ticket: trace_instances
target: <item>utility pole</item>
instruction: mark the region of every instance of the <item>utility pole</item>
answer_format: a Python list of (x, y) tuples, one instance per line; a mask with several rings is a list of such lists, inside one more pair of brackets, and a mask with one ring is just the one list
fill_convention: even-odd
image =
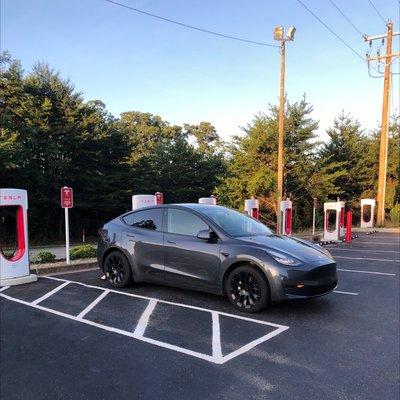
[(390, 104), (389, 100), (390, 96), (391, 78), (391, 68), (392, 58), (400, 57), (400, 53), (392, 53), (392, 42), (393, 36), (398, 36), (400, 32), (393, 33), (393, 23), (389, 20), (387, 24), (387, 30), (386, 34), (372, 37), (364, 36), (364, 40), (372, 44), (372, 41), (377, 39), (384, 40), (386, 37), (386, 54), (382, 57), (378, 52), (376, 56), (372, 57), (367, 53), (366, 59), (369, 65), (370, 61), (378, 61), (378, 63), (384, 62), (385, 69), (384, 72), (384, 85), (383, 92), (382, 115), (380, 142), (379, 167), (378, 183), (377, 202), (377, 226), (383, 226), (385, 221), (385, 198), (386, 190), (387, 168), (388, 140), (388, 132), (390, 112)]
[(281, 208), (281, 204), (283, 193), (283, 162), (284, 140), (284, 117), (285, 95), (284, 87), (285, 85), (285, 41), (281, 41), (280, 52), (281, 52), (280, 75), (280, 92), (279, 105), (278, 128), (278, 160), (277, 183), (277, 191), (278, 189), (277, 198), (277, 234), (281, 233), (281, 228), (282, 224), (281, 217), (282, 219)]
[(278, 126), (278, 148), (277, 183), (277, 233), (280, 234), (281, 232), (282, 221), (281, 210), (280, 210), (283, 193), (283, 183), (284, 137), (284, 123), (285, 89), (285, 41), (294, 41), (294, 36), (296, 29), (295, 27), (289, 27), (285, 37), (283, 26), (277, 26), (274, 31), (274, 39), (280, 42), (280, 53), (281, 57), (280, 64), (280, 92), (279, 103)]

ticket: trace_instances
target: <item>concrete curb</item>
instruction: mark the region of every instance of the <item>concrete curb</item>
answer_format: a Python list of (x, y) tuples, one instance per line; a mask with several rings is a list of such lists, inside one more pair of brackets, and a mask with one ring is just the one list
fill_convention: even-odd
[(96, 258), (89, 258), (91, 259), (79, 260), (75, 260), (68, 264), (64, 261), (64, 262), (51, 263), (43, 264), (31, 264), (30, 270), (38, 275), (44, 275), (63, 272), (80, 270), (87, 269), (97, 268), (98, 264)]

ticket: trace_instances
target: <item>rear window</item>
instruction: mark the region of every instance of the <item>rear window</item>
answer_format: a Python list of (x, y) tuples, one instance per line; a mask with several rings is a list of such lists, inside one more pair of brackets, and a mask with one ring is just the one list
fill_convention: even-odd
[(136, 228), (140, 228), (149, 230), (160, 231), (162, 230), (162, 219), (163, 209), (149, 209), (147, 210), (142, 210), (136, 211), (126, 215), (122, 218), (125, 223), (131, 226)]

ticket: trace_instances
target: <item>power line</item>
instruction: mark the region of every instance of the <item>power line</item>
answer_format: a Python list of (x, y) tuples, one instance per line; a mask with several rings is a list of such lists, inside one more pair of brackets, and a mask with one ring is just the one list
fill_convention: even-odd
[(233, 36), (220, 33), (197, 27), (190, 25), (177, 21), (147, 12), (148, 11), (141, 10), (124, 4), (111, 0), (104, 0), (113, 4), (130, 10), (139, 13), (167, 22), (187, 28), (217, 36), (233, 40), (239, 41), (256, 45), (271, 47), (280, 47), (277, 45), (271, 44), (263, 42), (255, 41)]
[(334, 2), (333, 0), (329, 0), (330, 2), (339, 12), (353, 27), (362, 37), (363, 35), (363, 34), (358, 28), (345, 14)]
[(327, 29), (343, 44), (349, 49), (359, 58), (364, 62), (365, 60), (358, 52), (345, 41), (331, 28), (322, 20), (309, 8), (301, 0), (297, 0), (298, 4), (299, 3)]
[(372, 1), (373, 0), (368, 0), (370, 4), (373, 8), (377, 14), (382, 20), (386, 25), (387, 21), (385, 19), (376, 7)]

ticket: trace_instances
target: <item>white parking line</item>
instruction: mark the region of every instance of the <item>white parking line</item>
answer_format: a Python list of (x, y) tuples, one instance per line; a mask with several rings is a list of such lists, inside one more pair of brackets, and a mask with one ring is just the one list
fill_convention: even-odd
[(357, 238), (354, 243), (357, 244), (375, 245), (392, 245), (390, 246), (396, 245), (400, 245), (400, 242), (384, 242), (366, 241), (357, 241)]
[(222, 357), (222, 351), (221, 342), (220, 329), (219, 316), (217, 312), (214, 311), (210, 314), (212, 314), (212, 353), (214, 358), (221, 359)]
[(91, 303), (76, 317), (78, 318), (82, 318), (90, 311), (103, 299), (104, 299), (109, 292), (108, 290), (104, 290), (103, 293), (102, 293)]
[[(222, 364), (250, 350), (256, 346), (272, 338), (289, 329), (288, 326), (253, 319), (236, 315), (203, 308), (179, 303), (170, 302), (153, 298), (85, 284), (75, 281), (68, 281), (64, 279), (49, 277), (41, 277), (48, 279), (60, 281), (64, 283), (40, 298), (33, 302), (29, 302), (22, 300), (0, 293), (0, 297), (44, 311), (111, 332), (126, 336), (167, 349), (172, 350), (199, 358), (217, 364)], [(213, 326), (212, 333), (212, 355), (202, 353), (144, 336), (145, 330), (147, 326), (151, 315), (158, 302), (172, 305), (211, 313)], [(110, 291), (117, 294), (130, 297), (144, 299), (148, 299), (149, 303), (138, 322), (134, 332), (131, 332), (105, 325), (83, 318), (84, 315), (96, 306)], [(229, 317), (275, 328), (273, 331), (257, 339), (250, 342), (236, 350), (224, 356), (222, 355), (219, 318), (220, 314)], [(72, 315), (39, 305), (39, 302), (49, 297), (57, 291), (70, 283), (78, 284), (85, 287), (96, 288), (104, 292), (99, 296), (77, 316)]]
[(356, 296), (360, 294), (358, 293), (352, 292), (340, 291), (336, 290), (333, 292), (340, 294), (351, 295)]
[(146, 329), (151, 315), (154, 310), (157, 303), (157, 299), (154, 299), (150, 300), (146, 308), (140, 318), (134, 331), (134, 336), (138, 338), (143, 337), (144, 333)]
[[(366, 249), (364, 248), (358, 248), (360, 249), (353, 248), (338, 247), (334, 247), (329, 249), (330, 250), (337, 250), (353, 252), (365, 252)], [(369, 248), (368, 252), (371, 253), (393, 253), (400, 254), (400, 250), (370, 250)]]
[(348, 269), (344, 269), (338, 268), (338, 271), (349, 272), (361, 273), (370, 274), (383, 275), (392, 276), (396, 276), (396, 274), (392, 273), (379, 272), (375, 271), (356, 270)]
[(361, 260), (368, 261), (373, 261), (394, 262), (399, 263), (400, 261), (399, 259), (380, 259), (372, 258), (354, 257), (338, 256), (334, 256), (334, 258), (343, 259)]
[(42, 301), (48, 298), (63, 288), (69, 284), (70, 283), (65, 281), (64, 283), (57, 287), (52, 290), (39, 298), (32, 302), (32, 305), (36, 305)]
[(4, 286), (0, 288), (0, 292), (1, 292), (9, 288), (11, 286)]

